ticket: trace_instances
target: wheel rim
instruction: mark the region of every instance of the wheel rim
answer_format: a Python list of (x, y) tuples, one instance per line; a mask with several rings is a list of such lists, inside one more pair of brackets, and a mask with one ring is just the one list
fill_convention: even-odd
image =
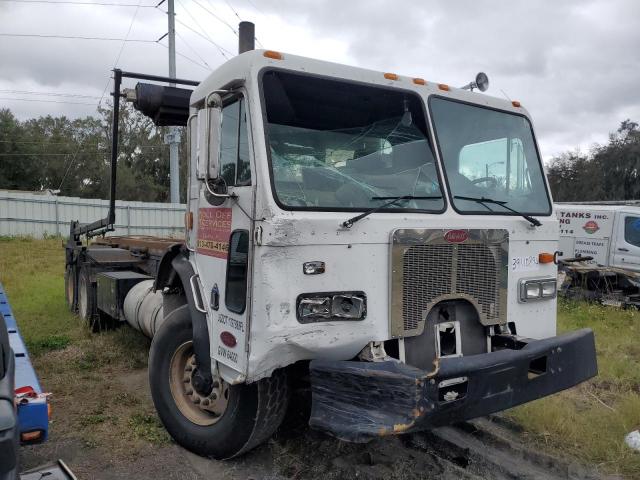
[(175, 404), (183, 415), (194, 424), (202, 426), (212, 425), (220, 420), (227, 408), (229, 392), (229, 385), (214, 373), (212, 392), (207, 396), (199, 394), (193, 387), (192, 380), (196, 364), (192, 341), (188, 341), (179, 346), (174, 353), (171, 360), (169, 374), (169, 380), (170, 388)]
[(87, 313), (88, 305), (88, 295), (86, 281), (84, 276), (81, 276), (79, 284), (78, 299), (78, 307), (79, 313), (82, 319), (87, 320), (88, 316), (88, 311)]

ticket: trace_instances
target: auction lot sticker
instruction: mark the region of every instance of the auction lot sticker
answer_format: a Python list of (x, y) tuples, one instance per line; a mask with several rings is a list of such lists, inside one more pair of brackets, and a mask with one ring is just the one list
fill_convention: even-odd
[(197, 252), (206, 255), (226, 259), (229, 246), (229, 240), (231, 231), (232, 217), (232, 208), (201, 208), (198, 213)]

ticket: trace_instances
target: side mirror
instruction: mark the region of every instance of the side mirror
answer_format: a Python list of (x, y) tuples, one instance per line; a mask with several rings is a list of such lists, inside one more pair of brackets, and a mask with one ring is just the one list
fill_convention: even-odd
[(220, 148), (222, 121), (222, 99), (219, 94), (215, 93), (207, 97), (207, 122), (208, 150), (207, 155), (208, 159), (207, 172), (207, 179), (217, 179), (219, 175)]
[(222, 113), (220, 108), (216, 107), (211, 107), (207, 109), (208, 153), (207, 179), (214, 179), (218, 178), (219, 174), (220, 146)]

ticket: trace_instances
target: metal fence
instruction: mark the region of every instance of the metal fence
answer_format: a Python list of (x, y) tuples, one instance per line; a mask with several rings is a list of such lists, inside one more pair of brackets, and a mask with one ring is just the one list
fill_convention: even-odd
[[(83, 223), (88, 223), (105, 217), (108, 211), (108, 200), (88, 199), (73, 197), (61, 197), (45, 194), (0, 190), (0, 236), (30, 236), (38, 238), (48, 235), (68, 235), (71, 220), (78, 220)], [(178, 237), (183, 235), (185, 204), (175, 204), (128, 201), (116, 201), (116, 230), (113, 234), (126, 235), (145, 235)]]

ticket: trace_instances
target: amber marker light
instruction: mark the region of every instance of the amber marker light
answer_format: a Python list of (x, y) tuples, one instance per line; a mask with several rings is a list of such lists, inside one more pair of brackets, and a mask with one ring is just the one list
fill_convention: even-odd
[(278, 60), (283, 60), (283, 56), (280, 52), (268, 50), (267, 50), (263, 53), (264, 57), (265, 57)]
[(191, 212), (186, 212), (184, 216), (185, 226), (188, 230), (192, 230), (193, 226), (193, 213)]
[(393, 80), (395, 81), (399, 79), (399, 77), (397, 74), (393, 73), (387, 73), (389, 72), (385, 73), (384, 74), (384, 78), (389, 80)]
[(449, 85), (445, 84), (438, 84), (438, 88), (441, 90), (445, 91), (449, 91), (450, 89)]
[(514, 108), (515, 107), (517, 108), (521, 107), (521, 103), (518, 101), (515, 100), (511, 102)]
[(21, 441), (25, 443), (30, 442), (34, 442), (38, 440), (42, 437), (42, 431), (38, 430), (37, 431), (27, 432), (22, 433), (21, 436)]
[(413, 78), (413, 83), (419, 85), (426, 85), (426, 81), (422, 78)]
[(539, 254), (539, 263), (545, 264), (546, 263), (553, 263), (554, 261), (554, 253), (543, 252)]

